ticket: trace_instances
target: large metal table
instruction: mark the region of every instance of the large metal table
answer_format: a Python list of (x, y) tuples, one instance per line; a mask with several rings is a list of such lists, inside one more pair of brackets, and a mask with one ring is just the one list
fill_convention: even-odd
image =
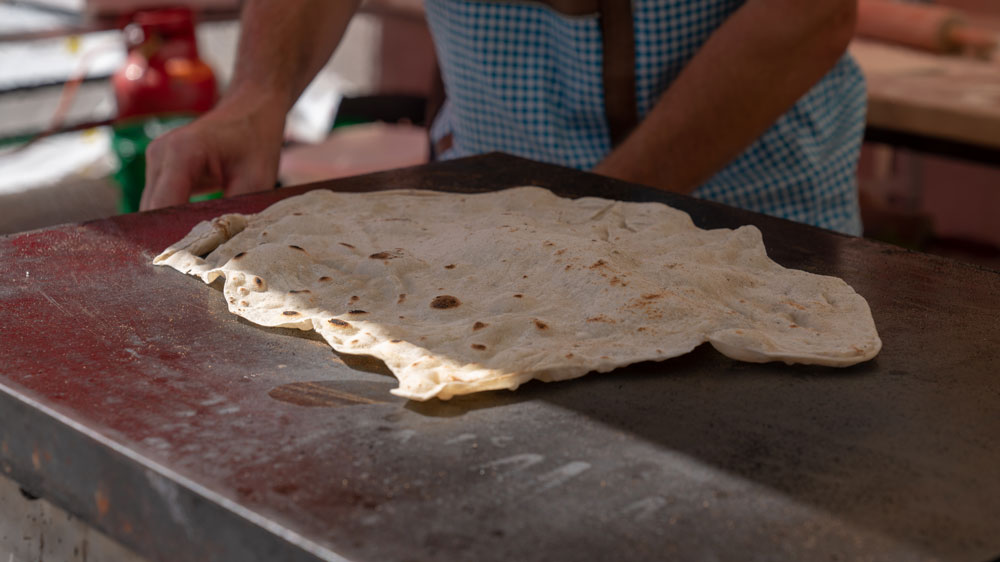
[(496, 154), (310, 186), (346, 190), (412, 187), (475, 191), (525, 184), (546, 186), (561, 194), (667, 202), (689, 212), (703, 228), (758, 224), (772, 257), (786, 266), (843, 277), (869, 300), (885, 348), (875, 360), (846, 370), (747, 364), (727, 359), (706, 346), (674, 361), (642, 364), (582, 379), (425, 403), (408, 403), (387, 393), (395, 384), (378, 362), (334, 354), (326, 345), (297, 331), (258, 328), (228, 313), (220, 291), (173, 270), (149, 265), (153, 256), (199, 221), (232, 211), (253, 212), (308, 186), (0, 238), (0, 470), (153, 560), (905, 560), (987, 561), (1000, 553), (1000, 273), (561, 168)]

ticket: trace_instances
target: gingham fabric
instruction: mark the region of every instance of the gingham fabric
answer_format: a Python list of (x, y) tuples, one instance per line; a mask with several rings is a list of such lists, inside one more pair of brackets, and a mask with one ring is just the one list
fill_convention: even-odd
[[(425, 0), (427, 18), (433, 34), (448, 98), (430, 133), (435, 141), (452, 132), (453, 145), (437, 158), (446, 159), (496, 150), (582, 169), (591, 169), (611, 150), (603, 106), (601, 29), (596, 16), (564, 16), (542, 4), (530, 2), (484, 2), (473, 0)], [(862, 73), (848, 54), (833, 69), (746, 151), (694, 192), (695, 196), (855, 235), (861, 232), (855, 175), (865, 116), (865, 88)], [(641, 116), (645, 115), (711, 33), (745, 0), (633, 0), (637, 105)]]

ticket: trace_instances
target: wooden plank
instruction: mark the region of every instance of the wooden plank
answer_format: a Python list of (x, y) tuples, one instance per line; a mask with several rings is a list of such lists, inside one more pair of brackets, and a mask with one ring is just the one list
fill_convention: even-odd
[(866, 75), (869, 99), (868, 124), (874, 127), (1000, 149), (1000, 67), (997, 63), (923, 53), (909, 49), (855, 39), (850, 49)]

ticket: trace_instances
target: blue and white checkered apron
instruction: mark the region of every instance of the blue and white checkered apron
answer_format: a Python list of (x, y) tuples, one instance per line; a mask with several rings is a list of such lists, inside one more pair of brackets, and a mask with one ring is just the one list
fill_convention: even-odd
[[(524, 2), (501, 3), (470, 0), (425, 0), (427, 18), (433, 33), (448, 99), (430, 131), (433, 141), (453, 133), (452, 146), (438, 157), (445, 159), (498, 150), (538, 160), (590, 170), (612, 149), (603, 105), (601, 28), (597, 16), (565, 16), (540, 3)], [(866, 98), (863, 75), (848, 54), (746, 151), (694, 192), (694, 196), (851, 234), (861, 233), (855, 174), (865, 120)], [(745, 0), (633, 0), (636, 96), (640, 118), (645, 115), (706, 39)]]

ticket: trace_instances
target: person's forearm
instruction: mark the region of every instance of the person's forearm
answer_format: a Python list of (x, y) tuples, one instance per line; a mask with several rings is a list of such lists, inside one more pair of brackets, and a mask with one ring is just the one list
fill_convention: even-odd
[(823, 76), (829, 71), (843, 53), (853, 33), (856, 4), (848, 0), (749, 0), (712, 35), (659, 100), (642, 122), (623, 143), (595, 168), (595, 172), (676, 192), (689, 193), (738, 155), (766, 130)]
[(335, 50), (351, 18), (359, 5), (361, 0), (247, 0), (242, 16), (238, 55), (233, 77), (223, 100), (246, 98), (265, 100), (283, 114), (287, 111)]

